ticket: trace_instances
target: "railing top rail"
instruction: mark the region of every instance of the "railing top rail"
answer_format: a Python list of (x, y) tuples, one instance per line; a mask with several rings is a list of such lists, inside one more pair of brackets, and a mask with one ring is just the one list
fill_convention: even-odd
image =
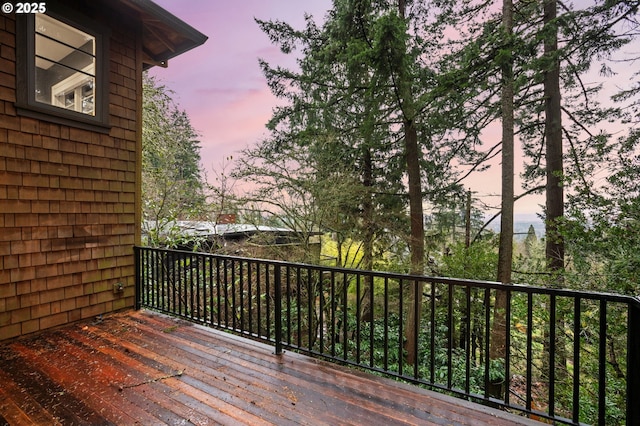
[(326, 272), (332, 272), (344, 274), (355, 274), (407, 281), (413, 281), (417, 280), (426, 283), (442, 284), (465, 287), (472, 287), (501, 290), (512, 292), (551, 295), (592, 300), (603, 300), (608, 302), (621, 303), (640, 308), (640, 296), (632, 296), (613, 293), (534, 286), (525, 284), (507, 284), (491, 281), (419, 275), (411, 275), (402, 273), (379, 271), (371, 271), (353, 268), (317, 265), (298, 262), (291, 262), (269, 259), (253, 258), (238, 256), (223, 255), (210, 253), (139, 246), (134, 246), (138, 249), (161, 251), (189, 255), (199, 255), (213, 258), (240, 261), (263, 263), (285, 266), (302, 268)]

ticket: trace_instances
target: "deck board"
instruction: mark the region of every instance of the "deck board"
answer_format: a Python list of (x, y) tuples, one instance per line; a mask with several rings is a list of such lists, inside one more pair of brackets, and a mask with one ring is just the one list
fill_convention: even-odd
[(239, 424), (316, 425), (322, 424), (385, 425), (533, 425), (538, 423), (528, 419), (449, 397), (391, 380), (352, 370), (291, 352), (274, 356), (273, 347), (147, 311), (121, 313), (55, 330), (0, 345), (0, 424), (18, 425), (35, 424), (164, 424), (179, 425)]

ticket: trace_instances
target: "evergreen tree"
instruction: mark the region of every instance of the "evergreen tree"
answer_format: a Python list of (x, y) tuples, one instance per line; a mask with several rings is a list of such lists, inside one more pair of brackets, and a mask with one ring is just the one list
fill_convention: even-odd
[[(206, 209), (205, 183), (202, 177), (200, 166), (200, 147), (197, 134), (185, 111), (179, 109), (172, 97), (173, 93), (154, 78), (145, 73), (143, 84), (143, 124), (142, 147), (142, 206), (143, 220), (147, 221), (147, 231), (151, 244), (162, 244), (162, 235), (171, 230), (166, 227), (175, 221), (204, 217)], [(165, 243), (170, 244), (171, 237)]]
[[(453, 161), (469, 162), (476, 157), (474, 147), (449, 133), (455, 122), (468, 119), (462, 112), (463, 103), (442, 102), (431, 92), (436, 90), (435, 68), (442, 53), (443, 32), (447, 25), (440, 16), (451, 4), (443, 1), (440, 8), (429, 8), (421, 2), (352, 0), (335, 0), (323, 26), (318, 28), (309, 17), (305, 29), (298, 32), (285, 23), (258, 21), (259, 25), (286, 54), (296, 47), (302, 51), (298, 72), (261, 63), (272, 93), (288, 101), (286, 105), (276, 110), (270, 124), (272, 135), (257, 148), (246, 152), (246, 157), (255, 159), (254, 164), (271, 164), (266, 175), (280, 174), (284, 169), (272, 160), (278, 158), (279, 164), (288, 164), (287, 173), (303, 169), (293, 164), (300, 156), (308, 156), (304, 166), (314, 168), (326, 163), (333, 166), (324, 173), (313, 173), (314, 178), (330, 179), (339, 175), (348, 182), (358, 182), (349, 193), (356, 198), (355, 209), (343, 209), (354, 232), (365, 244), (364, 268), (373, 267), (374, 242), (392, 241), (387, 236), (394, 234), (404, 240), (412, 259), (406, 271), (423, 275), (425, 253), (422, 205), (427, 200), (437, 203), (450, 196), (463, 193)], [(412, 312), (406, 342), (415, 343), (414, 325), (419, 317), (419, 312)], [(420, 306), (421, 289), (410, 289), (418, 303), (406, 303), (411, 307)], [(247, 177), (255, 171), (247, 161), (241, 174)], [(288, 180), (299, 187), (310, 183), (305, 178)], [(317, 198), (313, 202), (323, 205), (336, 204), (324, 198)], [(332, 227), (325, 222), (320, 227)], [(409, 216), (402, 211), (408, 207)]]

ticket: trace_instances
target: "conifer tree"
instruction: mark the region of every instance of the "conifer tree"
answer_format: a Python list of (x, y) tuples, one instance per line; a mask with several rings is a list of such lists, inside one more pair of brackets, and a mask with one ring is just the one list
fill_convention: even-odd
[[(163, 244), (161, 235), (168, 231), (167, 225), (177, 220), (204, 218), (206, 210), (205, 184), (200, 167), (200, 147), (197, 133), (191, 124), (187, 113), (180, 109), (173, 99), (173, 93), (155, 78), (145, 73), (143, 88), (142, 178), (142, 211), (151, 244)], [(171, 244), (170, 238), (163, 243)]]

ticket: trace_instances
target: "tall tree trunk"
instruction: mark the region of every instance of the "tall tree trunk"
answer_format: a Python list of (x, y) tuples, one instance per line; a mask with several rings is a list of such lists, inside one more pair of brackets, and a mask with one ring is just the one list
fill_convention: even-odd
[[(410, 274), (415, 275), (424, 275), (424, 254), (425, 250), (423, 216), (421, 175), (420, 166), (420, 150), (418, 145), (417, 130), (415, 126), (415, 109), (413, 104), (410, 75), (403, 65), (399, 64), (398, 83), (402, 112), (404, 116), (403, 125), (405, 146), (404, 151), (407, 168), (410, 217), (410, 235), (409, 240), (411, 259)], [(405, 349), (407, 353), (407, 363), (411, 365), (415, 364), (417, 349), (416, 345), (419, 328), (423, 289), (423, 282), (411, 283), (410, 296), (408, 303), (408, 315), (405, 330)], [(399, 14), (405, 20), (406, 4), (405, 0), (398, 0)]]
[[(511, 40), (513, 33), (513, 5), (512, 0), (503, 0), (502, 20), (504, 35), (509, 50), (508, 59), (501, 65), (502, 83), (501, 102), (502, 124), (502, 159), (501, 180), (502, 184), (501, 207), (501, 226), (500, 230), (497, 280), (505, 284), (510, 284), (512, 280), (513, 234), (514, 190), (514, 100), (513, 63), (511, 56)], [(507, 294), (503, 291), (497, 291), (494, 312), (494, 320), (491, 331), (489, 359), (505, 359), (507, 350), (506, 345), (506, 320), (505, 314), (507, 303)], [(498, 384), (489, 391), (494, 397), (502, 397), (502, 386)]]
[[(544, 53), (551, 64), (544, 74), (545, 116), (546, 168), (546, 231), (545, 256), (548, 270), (552, 273), (553, 286), (558, 287), (562, 285), (562, 272), (564, 268), (564, 241), (559, 226), (564, 213), (563, 168), (562, 113), (561, 106), (560, 79), (560, 65), (557, 56), (558, 47), (556, 22), (557, 12), (557, 0), (545, 0), (544, 7), (544, 26), (553, 30), (547, 30), (544, 46)], [(556, 343), (555, 364), (545, 361), (542, 371), (549, 371), (549, 381), (564, 377), (566, 372), (566, 354), (562, 332), (564, 328), (564, 320), (561, 315), (557, 315), (556, 324), (549, 324), (556, 329)], [(549, 348), (551, 336), (550, 330), (545, 330), (545, 349)], [(544, 351), (549, 354), (549, 349)]]
[[(562, 236), (558, 231), (558, 225), (564, 214), (563, 169), (563, 156), (560, 83), (559, 62), (556, 57), (558, 48), (557, 43), (557, 29), (545, 39), (544, 50), (546, 57), (553, 58), (551, 67), (545, 71), (544, 78), (545, 112), (546, 167), (546, 241), (545, 254), (548, 268), (552, 272), (560, 272), (564, 267), (564, 242)], [(544, 8), (544, 20), (545, 26), (554, 25), (557, 13), (557, 2), (553, 0), (546, 0)]]
[[(373, 250), (375, 231), (374, 227), (372, 190), (373, 182), (373, 168), (371, 150), (367, 147), (364, 152), (363, 165), (363, 184), (365, 191), (363, 202), (363, 219), (364, 223), (363, 248), (363, 269), (368, 270), (373, 270)], [(370, 302), (370, 296), (373, 292), (373, 277), (367, 274), (364, 278), (365, 286), (361, 301), (361, 308), (360, 317), (361, 321), (370, 322), (373, 318), (373, 308)]]
[[(502, 154), (501, 183), (502, 187), (501, 196), (501, 223), (499, 245), (499, 252), (497, 280), (505, 284), (511, 283), (513, 248), (513, 225), (514, 203), (514, 97), (513, 63), (510, 52), (509, 57), (501, 66), (502, 81), (501, 104), (502, 126)], [(512, 0), (503, 0), (503, 19), (504, 35), (508, 40), (507, 49), (511, 50), (511, 38), (513, 34), (513, 7)]]
[(470, 248), (471, 238), (471, 214), (472, 202), (471, 191), (470, 188), (467, 192), (467, 195), (465, 209), (465, 248), (468, 249)]
[(407, 167), (410, 210), (410, 226), (411, 234), (410, 238), (411, 254), (411, 274), (420, 275), (424, 275), (424, 233), (421, 177), (419, 160), (420, 158), (420, 152), (417, 140), (417, 132), (413, 121), (408, 121), (404, 123), (405, 129), (405, 147)]
[[(404, 125), (405, 133), (405, 150), (409, 186), (410, 224), (411, 232), (410, 239), (411, 267), (410, 274), (415, 275), (424, 275), (424, 236), (422, 194), (419, 161), (419, 150), (415, 126), (412, 121), (405, 121)], [(423, 282), (411, 283), (409, 304), (405, 338), (406, 338), (405, 348), (407, 352), (407, 363), (412, 365), (416, 362), (415, 355), (417, 351), (416, 342), (419, 329), (423, 290)]]

